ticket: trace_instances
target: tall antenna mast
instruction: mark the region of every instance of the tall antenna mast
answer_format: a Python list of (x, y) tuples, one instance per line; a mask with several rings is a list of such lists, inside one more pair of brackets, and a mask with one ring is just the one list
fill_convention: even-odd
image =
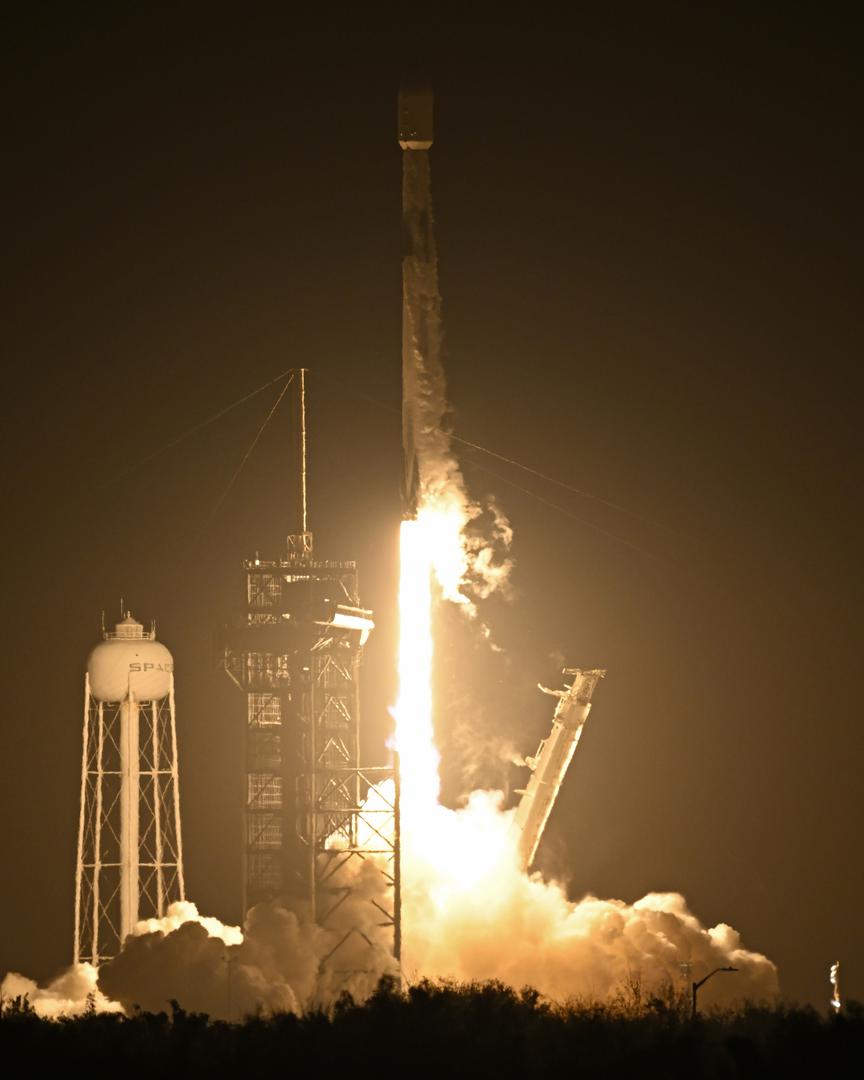
[(305, 379), (306, 369), (301, 368), (299, 372), (300, 378), (300, 429), (301, 451), (301, 503), (302, 533), (306, 534), (308, 530), (307, 519), (307, 453), (306, 420)]
[(312, 556), (313, 538), (309, 528), (308, 514), (307, 471), (306, 378), (307, 369), (299, 368), (292, 371), (291, 380), (295, 385), (295, 391), (291, 397), (291, 455), (292, 471), (298, 466), (297, 471), (291, 476), (289, 484), (290, 498), (290, 531), (287, 537), (288, 557), (293, 558), (306, 558)]

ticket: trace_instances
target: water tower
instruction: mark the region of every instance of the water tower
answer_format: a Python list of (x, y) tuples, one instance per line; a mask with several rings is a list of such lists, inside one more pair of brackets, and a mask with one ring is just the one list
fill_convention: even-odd
[(74, 961), (98, 964), (115, 956), (139, 919), (162, 916), (170, 903), (185, 898), (183, 874), (172, 654), (128, 612), (112, 631), (103, 630), (103, 639), (89, 655), (85, 683), (80, 810), (76, 874)]

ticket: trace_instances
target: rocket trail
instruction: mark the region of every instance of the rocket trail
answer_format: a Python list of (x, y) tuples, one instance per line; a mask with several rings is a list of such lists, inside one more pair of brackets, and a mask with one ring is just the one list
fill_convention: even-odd
[(433, 137), (433, 98), (430, 90), (402, 89), (398, 99), (398, 139), (403, 152), (403, 333), (402, 337), (403, 391), (402, 412), (403, 428), (403, 508), (406, 519), (415, 517), (422, 488), (435, 478), (428, 474), (449, 457), (449, 436), (439, 429), (446, 405), (444, 372), (441, 361), (441, 312), (431, 195), (429, 153)]

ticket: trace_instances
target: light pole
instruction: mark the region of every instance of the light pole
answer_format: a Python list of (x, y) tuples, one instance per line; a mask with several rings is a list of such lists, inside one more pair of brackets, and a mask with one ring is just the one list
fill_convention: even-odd
[(699, 988), (713, 976), (719, 972), (737, 972), (739, 969), (729, 966), (716, 968), (707, 975), (698, 981), (693, 981), (691, 985), (692, 989), (692, 1006), (691, 1019), (695, 1021), (697, 1014), (697, 995)]

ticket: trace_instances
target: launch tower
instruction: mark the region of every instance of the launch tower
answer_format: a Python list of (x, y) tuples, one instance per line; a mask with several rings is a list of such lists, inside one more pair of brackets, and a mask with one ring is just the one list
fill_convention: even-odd
[(128, 613), (112, 631), (103, 630), (103, 640), (89, 655), (85, 684), (82, 766), (75, 900), (74, 962), (89, 962), (96, 965), (115, 956), (139, 919), (163, 916), (170, 902), (185, 899), (179, 800), (179, 784), (172, 653)]
[(307, 519), (305, 370), (294, 372), (292, 412), (299, 478), (294, 510), (297, 531), (288, 535), (284, 552), (276, 559), (256, 557), (244, 561), (245, 608), (238, 622), (223, 629), (222, 660), (226, 671), (245, 697), (245, 769), (243, 860), (243, 911), (262, 901), (279, 899), (304, 904), (319, 925), (343, 931), (345, 939), (358, 937), (372, 945), (367, 932), (345, 920), (353, 877), (343, 872), (350, 861), (375, 855), (393, 892), (386, 908), (378, 905), (377, 925), (392, 929), (398, 947), (397, 841), (395, 837), (396, 800), (380, 786), (394, 775), (392, 768), (361, 768), (359, 761), (359, 668), (364, 646), (374, 626), (372, 612), (360, 605), (356, 563), (316, 559)]

